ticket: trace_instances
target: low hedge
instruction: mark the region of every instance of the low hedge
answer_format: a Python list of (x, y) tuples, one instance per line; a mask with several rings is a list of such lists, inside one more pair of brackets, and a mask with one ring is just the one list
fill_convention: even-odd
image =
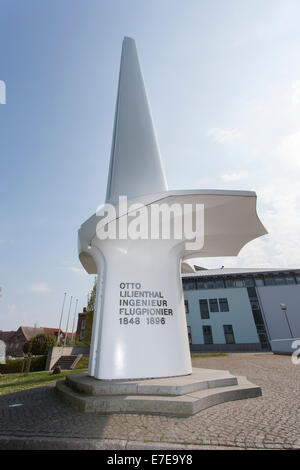
[[(6, 374), (13, 373), (18, 373), (22, 372), (22, 368), (24, 361), (25, 363), (23, 368), (23, 372), (25, 372), (26, 368), (26, 363), (28, 360), (28, 358), (23, 358), (21, 359), (8, 360), (7, 359), (6, 364), (0, 364), (0, 373)], [(43, 356), (36, 356), (32, 357), (31, 361), (30, 372), (35, 372), (45, 370), (46, 361), (47, 357), (46, 355), (41, 355)]]

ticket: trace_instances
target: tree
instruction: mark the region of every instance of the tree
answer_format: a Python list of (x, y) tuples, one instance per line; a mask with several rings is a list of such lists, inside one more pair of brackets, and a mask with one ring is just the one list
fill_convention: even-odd
[(97, 277), (95, 277), (93, 287), (90, 293), (89, 298), (86, 317), (84, 335), (84, 343), (88, 345), (90, 345), (91, 340), (92, 328), (93, 320), (95, 305), (96, 297), (97, 281)]
[(48, 354), (48, 349), (51, 347), (55, 346), (56, 342), (56, 340), (55, 336), (47, 334), (39, 334), (30, 340), (31, 344), (31, 353), (34, 355), (44, 355)]
[(23, 353), (27, 354), (31, 352), (32, 344), (32, 339), (24, 343), (23, 348)]

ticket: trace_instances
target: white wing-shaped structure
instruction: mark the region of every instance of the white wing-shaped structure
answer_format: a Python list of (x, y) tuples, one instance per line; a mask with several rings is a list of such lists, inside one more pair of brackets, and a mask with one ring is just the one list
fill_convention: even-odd
[[(83, 223), (79, 231), (79, 256), (82, 264), (88, 273), (98, 273), (98, 285), (90, 354), (89, 375), (99, 379), (129, 379), (186, 375), (191, 373), (191, 364), (181, 280), (181, 264), (186, 273), (193, 269), (187, 260), (198, 257), (235, 256), (247, 242), (267, 233), (256, 213), (256, 193), (247, 191), (194, 190), (168, 191), (134, 40), (125, 37), (123, 44), (113, 137), (106, 201), (115, 211), (109, 211), (107, 205)], [(172, 232), (169, 237), (155, 236), (167, 221), (172, 228), (183, 226), (185, 210), (188, 206), (192, 219), (200, 220), (199, 233), (199, 243), (195, 243), (197, 236), (189, 236), (183, 229), (180, 236)], [(145, 214), (150, 217), (150, 230), (147, 218), (148, 238), (142, 230), (141, 237), (132, 236), (132, 227), (137, 227), (145, 222)], [(119, 196), (128, 196), (127, 205), (124, 209)], [(160, 210), (164, 215), (164, 219), (151, 217)], [(137, 221), (137, 206), (142, 208), (140, 212), (144, 218)], [(132, 224), (124, 237), (124, 226), (128, 227), (128, 220)], [(103, 229), (111, 235), (103, 238)]]
[(123, 42), (115, 117), (111, 156), (107, 189), (106, 202), (116, 204), (120, 195), (126, 195), (130, 198), (167, 190), (167, 186), (149, 105), (134, 40), (126, 37)]

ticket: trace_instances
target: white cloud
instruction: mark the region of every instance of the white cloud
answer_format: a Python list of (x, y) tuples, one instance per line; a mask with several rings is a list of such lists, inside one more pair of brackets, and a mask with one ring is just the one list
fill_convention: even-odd
[(43, 282), (39, 282), (32, 284), (29, 286), (29, 290), (33, 292), (42, 293), (50, 292), (51, 290), (47, 283)]
[(75, 273), (85, 274), (87, 272), (84, 269), (76, 267), (68, 267), (67, 269)]
[(295, 105), (299, 104), (300, 102), (300, 80), (294, 80), (292, 83), (292, 90), (293, 88), (292, 97), (292, 104)]
[(244, 180), (248, 178), (248, 172), (246, 171), (241, 171), (237, 172), (225, 173), (220, 175), (220, 179), (225, 182), (234, 182)]
[(235, 128), (236, 129), (227, 130), (219, 128), (213, 128), (209, 130), (208, 129), (207, 135), (212, 137), (214, 141), (219, 142), (229, 142), (233, 141), (238, 140), (244, 137), (244, 135), (242, 132)]
[(299, 132), (286, 136), (282, 141), (279, 152), (279, 158), (283, 159), (284, 162), (287, 163), (295, 168), (300, 168), (300, 130)]

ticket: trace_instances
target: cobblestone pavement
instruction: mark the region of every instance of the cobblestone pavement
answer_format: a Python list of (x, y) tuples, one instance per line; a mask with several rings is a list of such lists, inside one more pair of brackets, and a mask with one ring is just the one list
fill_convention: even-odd
[[(300, 448), (300, 365), (293, 365), (290, 357), (267, 354), (234, 354), (224, 357), (193, 358), (194, 367), (225, 369), (236, 375), (245, 375), (252, 382), (262, 387), (262, 397), (246, 400), (224, 403), (202, 411), (191, 417), (169, 417), (161, 415), (123, 414), (104, 415), (98, 414), (87, 414), (72, 409), (58, 401), (53, 385), (46, 386), (2, 396), (0, 396), (0, 438), (8, 437), (71, 438), (111, 440), (122, 442), (148, 443), (155, 442), (185, 445), (189, 444), (215, 448), (221, 447), (275, 449), (283, 449)], [(24, 406), (14, 407), (8, 406), (21, 402)]]

